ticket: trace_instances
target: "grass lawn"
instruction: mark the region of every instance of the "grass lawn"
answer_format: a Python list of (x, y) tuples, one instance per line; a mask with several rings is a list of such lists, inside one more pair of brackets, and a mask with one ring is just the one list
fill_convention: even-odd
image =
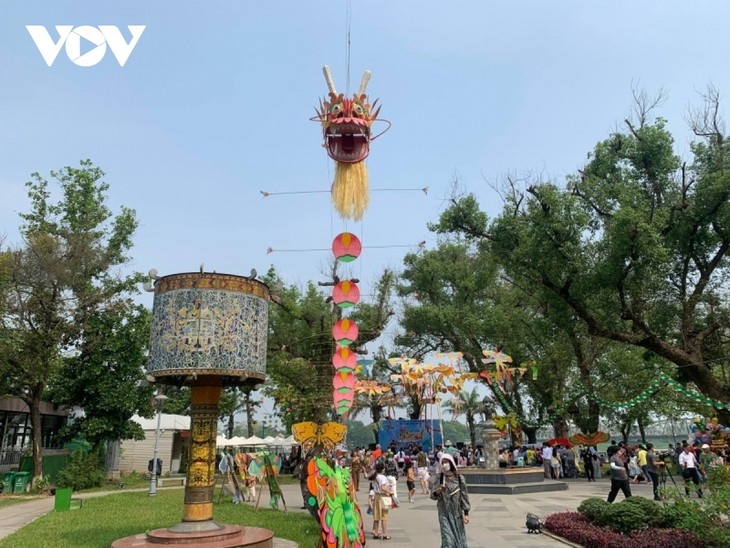
[[(156, 497), (149, 497), (146, 492), (123, 493), (84, 500), (81, 510), (61, 512), (52, 512), (30, 523), (22, 529), (0, 541), (0, 548), (73, 546), (78, 547), (109, 547), (114, 540), (154, 529), (173, 526), (181, 521), (184, 490), (164, 490), (158, 492)], [(276, 536), (297, 542), (303, 548), (314, 548), (319, 535), (319, 527), (308, 514), (261, 509), (255, 512), (251, 505), (235, 505), (226, 500), (214, 506), (215, 520), (219, 523), (255, 526), (273, 530)]]

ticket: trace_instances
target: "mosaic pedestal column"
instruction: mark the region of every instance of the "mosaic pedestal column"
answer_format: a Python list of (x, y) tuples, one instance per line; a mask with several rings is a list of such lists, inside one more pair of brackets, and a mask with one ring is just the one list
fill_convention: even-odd
[(216, 484), (216, 438), (220, 396), (224, 386), (255, 386), (265, 381), (269, 288), (253, 277), (201, 272), (176, 274), (155, 278), (154, 290), (155, 296), (147, 371), (156, 383), (191, 386), (191, 441), (182, 522), (169, 528), (155, 530), (116, 541), (112, 547), (125, 548), (170, 544), (217, 548), (240, 546), (267, 548), (273, 547), (273, 532), (266, 529), (234, 525), (218, 525), (213, 519), (213, 501)]
[(482, 433), (482, 437), (484, 448), (485, 468), (488, 470), (499, 470), (499, 456), (498, 441), (501, 437), (501, 433), (493, 420), (489, 418)]
[(193, 386), (191, 392), (191, 443), (183, 512), (183, 522), (170, 530), (213, 530), (221, 528), (213, 520), (213, 497), (215, 488), (217, 423), (219, 414), (219, 403), (222, 386)]

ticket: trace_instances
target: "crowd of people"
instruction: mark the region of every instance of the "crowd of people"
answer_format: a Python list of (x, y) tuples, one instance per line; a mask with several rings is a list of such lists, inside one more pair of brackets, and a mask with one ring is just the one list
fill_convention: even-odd
[[(436, 501), (443, 546), (466, 548), (465, 524), (469, 523), (470, 504), (465, 481), (458, 468), (479, 465), (485, 461), (481, 445), (473, 450), (464, 445), (456, 446), (448, 439), (443, 446), (437, 446), (429, 453), (417, 444), (369, 449), (359, 447), (349, 453), (341, 452), (336, 455), (339, 466), (349, 468), (353, 489), (367, 492), (367, 514), (373, 517), (372, 538), (390, 540), (388, 529), (389, 512), (405, 502), (414, 503), (417, 493)], [(554, 479), (583, 477), (590, 482), (608, 473), (611, 485), (607, 500), (613, 503), (620, 490), (626, 498), (632, 496), (630, 485), (643, 482), (651, 483), (655, 500), (661, 500), (660, 485), (668, 476), (681, 478), (687, 497), (694, 491), (700, 499), (703, 495), (702, 484), (711, 466), (730, 465), (730, 447), (723, 452), (714, 452), (708, 444), (682, 442), (659, 452), (651, 443), (631, 445), (613, 440), (605, 452), (599, 452), (597, 446), (575, 446), (567, 444), (515, 445), (499, 449), (499, 467), (541, 467), (546, 478)], [(224, 473), (231, 469), (242, 474), (247, 493), (231, 493), (235, 502), (255, 498), (256, 478), (245, 476), (245, 455), (224, 455), (219, 462), (219, 470)], [(300, 474), (304, 461), (299, 447), (282, 458), (282, 473)], [(399, 478), (405, 478), (406, 489), (399, 494)]]
[(427, 496), (436, 503), (442, 539), (442, 546), (457, 548), (466, 548), (465, 524), (469, 522), (469, 499), (465, 481), (458, 471), (459, 467), (476, 464), (481, 456), (481, 448), (471, 452), (464, 447), (459, 449), (448, 439), (443, 447), (438, 445), (433, 452), (427, 453), (422, 446), (415, 444), (399, 447), (393, 445), (384, 450), (377, 444), (374, 449), (357, 448), (348, 455), (342, 455), (338, 464), (349, 467), (353, 485), (356, 491), (367, 482), (366, 488), (368, 493), (367, 513), (373, 517), (372, 538), (389, 540), (388, 525), (389, 512), (404, 503), (398, 493), (398, 479), (405, 478), (407, 501), (413, 504), (419, 486), (421, 495)]

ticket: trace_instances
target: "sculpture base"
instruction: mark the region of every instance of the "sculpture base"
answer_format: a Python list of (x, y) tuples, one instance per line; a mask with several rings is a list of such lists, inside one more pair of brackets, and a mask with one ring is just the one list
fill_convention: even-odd
[(274, 548), (273, 531), (261, 528), (232, 525), (224, 525), (216, 530), (185, 532), (175, 532), (171, 529), (157, 529), (145, 534), (139, 534), (117, 540), (112, 544), (112, 548), (134, 548), (149, 547), (161, 545), (184, 545), (205, 548), (232, 548), (237, 547), (260, 548)]
[(494, 470), (476, 469), (461, 469), (460, 472), (466, 481), (469, 492), (479, 494), (520, 494), (536, 492), (567, 490), (568, 486), (567, 482), (545, 479), (543, 469), (535, 467), (527, 467), (525, 468), (514, 468)]

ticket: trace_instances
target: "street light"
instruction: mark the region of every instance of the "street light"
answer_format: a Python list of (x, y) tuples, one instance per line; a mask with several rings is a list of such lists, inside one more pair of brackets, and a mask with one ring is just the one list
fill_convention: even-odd
[(150, 483), (149, 492), (149, 496), (156, 496), (157, 478), (157, 464), (159, 444), (159, 439), (161, 419), (162, 409), (166, 400), (169, 398), (163, 394), (159, 393), (153, 397), (153, 404), (157, 411), (157, 422), (155, 434), (155, 440)]

